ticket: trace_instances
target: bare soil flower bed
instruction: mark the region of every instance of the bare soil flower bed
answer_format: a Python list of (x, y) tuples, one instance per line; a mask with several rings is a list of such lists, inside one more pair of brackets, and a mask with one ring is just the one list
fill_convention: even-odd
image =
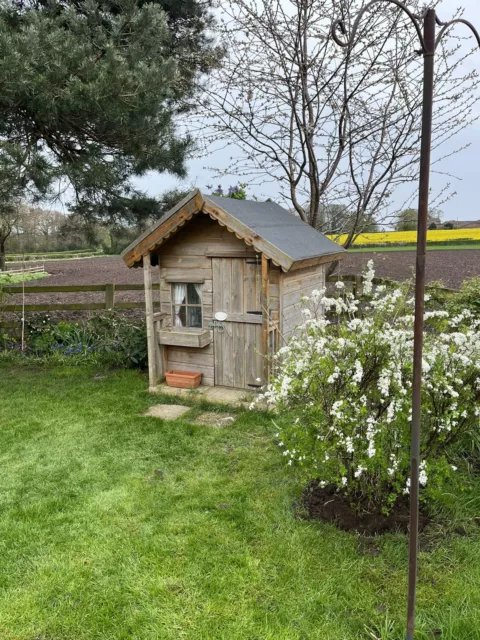
[[(372, 511), (365, 499), (359, 498), (354, 500), (338, 493), (335, 487), (329, 486), (321, 488), (317, 482), (311, 482), (305, 489), (301, 501), (304, 512), (303, 517), (307, 519), (316, 520), (332, 524), (343, 531), (354, 532), (370, 536), (391, 533), (407, 533), (409, 528), (409, 496), (399, 498), (393, 510), (387, 517), (379, 511)], [(419, 530), (424, 530), (430, 519), (423, 508), (420, 513)]]

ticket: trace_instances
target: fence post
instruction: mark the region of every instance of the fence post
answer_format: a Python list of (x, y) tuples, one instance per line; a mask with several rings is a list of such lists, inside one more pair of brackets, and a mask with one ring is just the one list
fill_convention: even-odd
[(105, 295), (105, 308), (106, 310), (113, 309), (115, 305), (115, 285), (113, 284), (106, 284)]
[(353, 289), (353, 293), (355, 297), (356, 298), (363, 293), (362, 288), (362, 276), (357, 275), (356, 274), (354, 278)]

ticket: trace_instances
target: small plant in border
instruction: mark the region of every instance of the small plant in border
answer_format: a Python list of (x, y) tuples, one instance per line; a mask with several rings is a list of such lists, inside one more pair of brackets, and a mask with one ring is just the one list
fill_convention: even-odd
[[(53, 357), (56, 362), (74, 360), (78, 363), (94, 361), (124, 367), (145, 368), (147, 364), (146, 330), (144, 321), (133, 324), (115, 311), (111, 310), (94, 316), (87, 320), (79, 322), (57, 322), (48, 314), (30, 314), (25, 324), (27, 343), (22, 355), (28, 358), (34, 358), (45, 361)], [(14, 338), (8, 336), (0, 337), (0, 350), (6, 358), (14, 355), (22, 348)]]
[[(304, 322), (297, 334), (275, 357), (276, 373), (260, 399), (279, 409), (277, 438), (288, 466), (298, 468), (308, 480), (318, 480), (321, 486), (332, 485), (351, 498), (352, 505), (367, 501), (371, 507), (388, 513), (401, 495), (409, 493), (411, 404), (413, 341), (413, 300), (409, 283), (391, 290), (373, 286), (374, 272), (371, 260), (363, 279), (363, 297), (359, 300), (338, 281), (336, 295), (328, 297), (325, 291), (314, 291), (304, 302)], [(480, 408), (480, 321), (467, 309), (453, 316), (444, 310), (427, 311), (423, 364), (422, 455), (420, 480), (424, 495), (434, 496), (454, 475), (452, 453), (457, 442), (470, 432), (478, 432)]]

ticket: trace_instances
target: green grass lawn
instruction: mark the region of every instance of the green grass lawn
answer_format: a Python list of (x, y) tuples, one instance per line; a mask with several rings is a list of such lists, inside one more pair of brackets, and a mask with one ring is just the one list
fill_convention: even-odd
[[(388, 535), (372, 541), (297, 517), (293, 505), (302, 487), (284, 466), (280, 451), (273, 443), (270, 416), (242, 411), (236, 423), (223, 429), (193, 425), (201, 409), (197, 404), (186, 417), (170, 423), (138, 415), (159, 400), (146, 394), (147, 380), (136, 372), (105, 372), (103, 378), (88, 368), (32, 368), (3, 363), (0, 370), (0, 640), (218, 640), (320, 640), (403, 639), (406, 591), (407, 541), (403, 535)], [(474, 533), (468, 536), (435, 525), (427, 537), (422, 536), (418, 596), (418, 639), (467, 640), (480, 638), (480, 541)], [(472, 520), (479, 503), (477, 490), (455, 501), (464, 518)]]
[(49, 273), (36, 273), (14, 274), (10, 274), (7, 272), (0, 272), (0, 285), (3, 284), (18, 284), (24, 282), (28, 282), (44, 278), (49, 277)]

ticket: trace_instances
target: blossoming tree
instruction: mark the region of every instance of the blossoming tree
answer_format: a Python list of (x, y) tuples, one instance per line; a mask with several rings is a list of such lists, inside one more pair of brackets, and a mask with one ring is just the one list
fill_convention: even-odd
[[(352, 498), (352, 505), (358, 497), (366, 498), (372, 507), (390, 511), (401, 494), (409, 493), (413, 325), (413, 301), (409, 283), (387, 290), (385, 286), (373, 287), (374, 271), (371, 261), (363, 278), (363, 294), (360, 300), (347, 290), (341, 281), (336, 284), (337, 294), (329, 297), (325, 291), (316, 291), (305, 301), (305, 321), (296, 334), (275, 356), (276, 373), (262, 396), (264, 400), (280, 409), (277, 436), (288, 465), (299, 467), (309, 479), (317, 479), (321, 486), (333, 485)], [(451, 452), (456, 442), (466, 434), (479, 428), (480, 400), (480, 322), (467, 309), (452, 317), (446, 310), (433, 310), (426, 313), (427, 332), (425, 336), (424, 369), (422, 457), (420, 483), (425, 489), (424, 494), (433, 494), (457, 469), (452, 465)]]

